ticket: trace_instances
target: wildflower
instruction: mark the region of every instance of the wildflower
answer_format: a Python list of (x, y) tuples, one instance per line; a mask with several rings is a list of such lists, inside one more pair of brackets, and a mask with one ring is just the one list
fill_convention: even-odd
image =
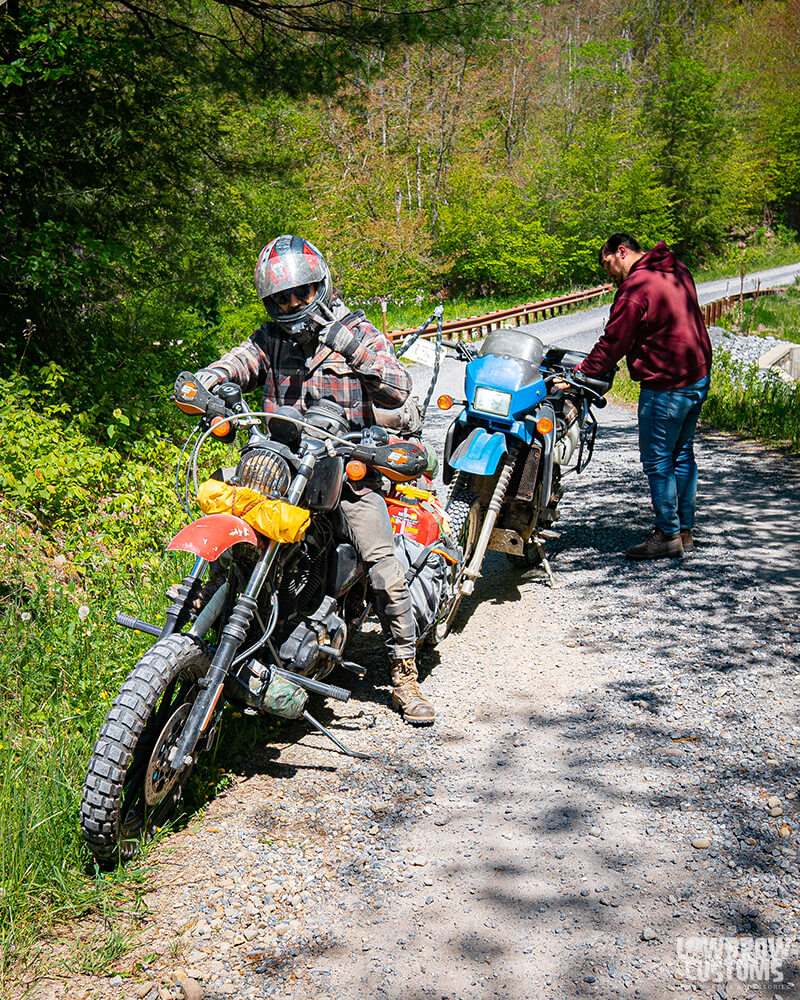
[(20, 618), (22, 622), (27, 622), (32, 620), (32, 615), (29, 611), (25, 611), (20, 613)]
[(77, 613), (80, 620), (85, 621), (88, 617), (90, 613), (90, 608), (86, 605), (81, 605), (78, 609)]

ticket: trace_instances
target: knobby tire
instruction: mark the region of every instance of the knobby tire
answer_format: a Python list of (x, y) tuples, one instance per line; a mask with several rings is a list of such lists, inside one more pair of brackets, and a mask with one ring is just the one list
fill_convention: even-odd
[[(138, 852), (141, 842), (149, 839), (172, 816), (193, 768), (194, 761), (176, 775), (153, 762), (153, 752), (161, 742), (159, 761), (173, 743), (184, 721), (180, 718), (172, 740), (160, 740), (169, 720), (192, 704), (197, 693), (197, 680), (207, 672), (211, 658), (206, 644), (187, 635), (172, 635), (157, 641), (141, 658), (126, 679), (115, 699), (97, 738), (88, 767), (80, 810), (81, 829), (85, 840), (95, 858), (103, 865), (131, 859)], [(152, 799), (158, 795), (158, 781), (164, 784), (164, 794), (156, 801), (146, 802), (148, 790)]]

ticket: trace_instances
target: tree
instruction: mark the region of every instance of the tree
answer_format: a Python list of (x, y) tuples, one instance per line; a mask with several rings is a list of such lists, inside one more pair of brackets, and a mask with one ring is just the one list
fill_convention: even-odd
[[(27, 4), (7, 0), (0, 8), (0, 197), (0, 308), (6, 357), (65, 358), (82, 355), (111, 313), (136, 290), (152, 304), (169, 282), (169, 302), (214, 310), (215, 294), (230, 271), (224, 261), (253, 255), (252, 232), (242, 234), (223, 196), (246, 173), (271, 179), (292, 174), (293, 160), (266, 135), (260, 148), (251, 146), (229, 123), (243, 120), (250, 102), (269, 109), (280, 95), (335, 90), (345, 73), (364, 69), (372, 47), (439, 34), (445, 37), (478, 31), (488, 7), (473, 0), (444, 0), (383, 3), (379, 8), (348, 2), (286, 4), (264, 0), (35, 0)], [(264, 200), (255, 184), (246, 197), (263, 208)], [(290, 215), (293, 198), (287, 196), (284, 217)]]

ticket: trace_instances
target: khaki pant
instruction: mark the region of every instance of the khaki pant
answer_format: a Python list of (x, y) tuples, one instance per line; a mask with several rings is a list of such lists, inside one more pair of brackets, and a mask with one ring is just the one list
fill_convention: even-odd
[(395, 555), (393, 531), (385, 501), (381, 495), (373, 491), (357, 494), (346, 488), (340, 505), (347, 532), (366, 567), (375, 599), (375, 609), (387, 636), (387, 645), (390, 656), (401, 659), (414, 657), (416, 635), (410, 594), (405, 577), (405, 572)]

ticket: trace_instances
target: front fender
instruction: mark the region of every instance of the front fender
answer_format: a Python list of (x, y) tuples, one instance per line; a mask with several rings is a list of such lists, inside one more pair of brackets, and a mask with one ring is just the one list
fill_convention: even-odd
[(502, 433), (492, 433), (483, 428), (475, 428), (464, 441), (457, 446), (450, 459), (450, 465), (456, 470), (482, 476), (494, 474), (501, 459), (506, 455), (508, 450), (505, 437)]
[(184, 528), (173, 537), (167, 546), (167, 550), (177, 550), (186, 551), (210, 561), (214, 560), (235, 545), (244, 542), (257, 546), (260, 544), (258, 536), (252, 527), (239, 517), (224, 513), (201, 517)]

